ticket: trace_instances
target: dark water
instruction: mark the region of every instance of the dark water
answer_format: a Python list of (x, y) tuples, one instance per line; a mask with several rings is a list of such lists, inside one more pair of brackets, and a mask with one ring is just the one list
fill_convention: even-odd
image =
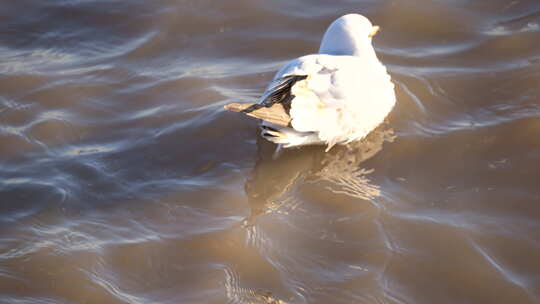
[[(540, 303), (540, 2), (536, 0), (444, 1), (282, 1), (17, 0), (0, 3), (0, 299), (0, 303), (505, 303)], [(333, 19), (350, 12), (363, 13), (383, 28), (374, 44), (396, 83), (398, 103), (388, 123), (362, 143), (334, 149), (325, 154), (320, 146), (289, 151), (276, 161), (272, 159), (272, 146), (257, 140), (256, 121), (221, 110), (225, 103), (255, 101), (277, 69), (290, 59), (316, 51), (324, 29)]]

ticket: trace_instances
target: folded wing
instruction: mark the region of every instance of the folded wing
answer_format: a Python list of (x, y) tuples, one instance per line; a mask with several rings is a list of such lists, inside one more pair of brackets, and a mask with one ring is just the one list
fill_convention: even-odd
[(286, 66), (276, 75), (277, 79), (294, 75), (308, 75), (305, 79), (297, 80), (291, 88), (290, 92), (293, 97), (290, 110), (291, 125), (295, 130), (303, 132), (317, 132), (320, 139), (327, 143), (330, 147), (336, 143), (353, 141), (362, 138), (379, 125), (391, 110), (395, 103), (394, 87), (384, 66), (378, 62), (364, 60), (360, 57), (346, 56), (314, 55), (308, 55), (293, 61)]

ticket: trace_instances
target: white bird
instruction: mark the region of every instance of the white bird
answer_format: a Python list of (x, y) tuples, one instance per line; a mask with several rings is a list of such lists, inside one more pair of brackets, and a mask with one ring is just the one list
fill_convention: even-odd
[(278, 71), (273, 80), (261, 97), (259, 104), (251, 105), (230, 104), (224, 108), (245, 113), (263, 120), (261, 124), (261, 133), (262, 137), (285, 148), (314, 144), (326, 144), (328, 150), (336, 144), (343, 144), (362, 139), (383, 122), (394, 106), (396, 100), (394, 90), (394, 85), (384, 66), (378, 59), (372, 44), (372, 38), (380, 28), (374, 25), (364, 16), (357, 14), (348, 14), (337, 19), (329, 27), (323, 37), (318, 54), (306, 55), (293, 60)]

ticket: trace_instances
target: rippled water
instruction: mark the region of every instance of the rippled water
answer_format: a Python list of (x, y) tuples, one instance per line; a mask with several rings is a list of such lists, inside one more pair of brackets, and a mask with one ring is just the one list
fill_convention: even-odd
[[(0, 168), (0, 303), (540, 303), (540, 2), (536, 0), (446, 1), (429, 0), (351, 1), (267, 1), (19, 0), (0, 3)], [(363, 142), (325, 152), (318, 146), (288, 151), (277, 160), (272, 159), (272, 146), (257, 139), (256, 121), (222, 110), (224, 103), (255, 101), (277, 69), (291, 58), (316, 51), (324, 29), (334, 19), (348, 12), (361, 12), (383, 28), (373, 43), (396, 83), (398, 104), (388, 122)]]

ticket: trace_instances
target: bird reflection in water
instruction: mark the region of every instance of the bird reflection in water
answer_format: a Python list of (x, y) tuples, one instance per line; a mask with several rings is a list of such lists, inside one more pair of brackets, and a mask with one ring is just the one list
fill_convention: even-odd
[(246, 184), (245, 188), (251, 208), (251, 214), (244, 222), (244, 226), (252, 226), (259, 215), (272, 213), (287, 213), (297, 207), (301, 203), (294, 199), (294, 192), (298, 185), (309, 183), (324, 183), (329, 191), (354, 197), (370, 202), (380, 194), (379, 187), (371, 183), (368, 175), (374, 171), (363, 168), (359, 165), (374, 156), (382, 149), (385, 142), (392, 142), (395, 137), (393, 130), (387, 123), (383, 123), (363, 140), (342, 146), (337, 146), (327, 153), (319, 146), (309, 146), (298, 149), (285, 149), (277, 159), (272, 156), (275, 146), (263, 140), (258, 139), (258, 160), (251, 175)]

